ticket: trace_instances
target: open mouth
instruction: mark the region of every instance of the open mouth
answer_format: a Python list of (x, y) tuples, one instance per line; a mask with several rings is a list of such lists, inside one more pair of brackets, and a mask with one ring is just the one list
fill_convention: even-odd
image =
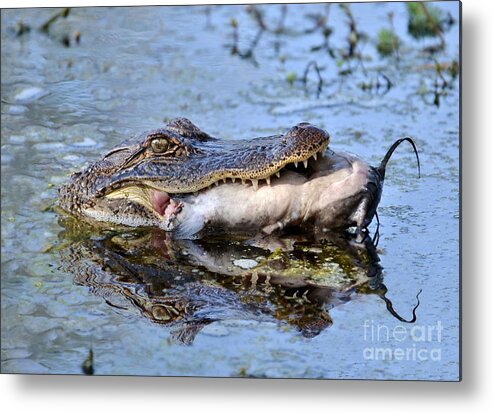
[(157, 180), (146, 180), (122, 182), (118, 184), (118, 188), (107, 191), (104, 197), (109, 200), (123, 200), (136, 203), (146, 208), (160, 219), (167, 219), (175, 217), (182, 210), (183, 204), (179, 199), (184, 196), (192, 195), (215, 186), (226, 185), (240, 181), (245, 185), (251, 185), (255, 192), (262, 186), (270, 186), (287, 171), (295, 172), (309, 179), (312, 174), (320, 169), (320, 164), (325, 155), (328, 143), (324, 143), (321, 147), (304, 157), (294, 156), (289, 159), (279, 163), (278, 167), (261, 173), (255, 171), (242, 173), (235, 171), (231, 173), (224, 171), (219, 172), (208, 179), (208, 185), (185, 187), (178, 192), (174, 192), (167, 190), (165, 182)]
[(169, 216), (176, 215), (181, 209), (181, 205), (171, 198), (168, 193), (150, 189), (149, 194), (151, 203), (154, 211), (162, 216)]
[(124, 200), (128, 202), (133, 202), (143, 206), (147, 209), (151, 211), (160, 218), (170, 218), (177, 215), (181, 211), (182, 203), (175, 200), (166, 192), (152, 187), (156, 185), (151, 181), (152, 186), (147, 186), (145, 181), (137, 184), (131, 184), (118, 189), (107, 194), (104, 198), (111, 200)]

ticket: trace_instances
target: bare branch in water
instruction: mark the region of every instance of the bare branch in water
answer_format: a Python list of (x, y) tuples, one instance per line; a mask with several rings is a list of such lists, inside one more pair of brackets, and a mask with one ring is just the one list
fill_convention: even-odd
[(317, 99), (318, 99), (322, 91), (323, 85), (323, 79), (321, 75), (319, 67), (316, 62), (317, 61), (310, 61), (306, 67), (303, 76), (301, 80), (304, 84), (306, 92), (307, 90), (308, 75), (311, 67), (313, 67), (314, 68), (318, 78), (317, 93)]

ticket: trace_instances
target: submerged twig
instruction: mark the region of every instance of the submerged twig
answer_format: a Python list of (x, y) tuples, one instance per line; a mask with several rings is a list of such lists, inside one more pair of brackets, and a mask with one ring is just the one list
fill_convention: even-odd
[[(458, 62), (454, 60), (450, 63), (440, 64), (436, 59), (434, 63), (435, 75), (433, 83), (433, 89), (429, 91), (425, 83), (422, 84), (422, 90), (418, 93), (422, 96), (424, 103), (438, 107), (439, 107), (441, 102), (441, 98), (449, 95), (448, 90), (453, 89), (453, 81), (458, 77)], [(433, 97), (431, 102), (425, 98), (430, 95)]]
[(213, 27), (211, 20), (212, 9), (211, 6), (207, 6), (205, 9), (206, 23), (205, 28), (209, 30), (214, 28)]
[(317, 93), (317, 99), (318, 99), (322, 91), (323, 85), (323, 79), (321, 75), (319, 67), (316, 62), (317, 61), (310, 61), (306, 67), (303, 75), (302, 79), (301, 79), (304, 84), (306, 93), (307, 89), (308, 75), (311, 67), (313, 67), (318, 78)]
[(251, 59), (254, 65), (258, 66), (258, 62), (256, 60), (254, 56), (254, 51), (258, 44), (262, 36), (264, 29), (260, 28), (259, 29), (256, 35), (252, 41), (248, 49), (241, 51), (239, 47), (239, 40), (238, 23), (236, 19), (232, 18), (230, 24), (233, 29), (233, 42), (231, 46), (231, 55), (237, 55), (241, 58), (246, 59)]
[(435, 20), (431, 14), (426, 6), (426, 5), (421, 2), (419, 2), (419, 4), (424, 14), (425, 15), (434, 34), (440, 38), (440, 48), (442, 51), (445, 47), (446, 43), (444, 37), (443, 37), (441, 28), (436, 24)]
[(276, 29), (274, 29), (274, 33), (279, 34), (283, 33), (285, 30), (285, 22), (287, 14), (287, 5), (282, 5), (281, 9), (281, 13)]
[(31, 28), (31, 27), (23, 22), (23, 20), (20, 20), (17, 24), (15, 29), (14, 30), (16, 36), (19, 37), (20, 37), (29, 32), (30, 32)]
[(248, 5), (247, 8), (247, 13), (251, 14), (254, 19), (259, 27), (263, 30), (267, 30), (267, 27), (264, 21), (264, 18), (262, 13), (259, 8), (258, 8), (254, 5)]
[[(383, 95), (387, 94), (394, 85), (388, 76), (384, 72), (379, 71), (374, 81), (373, 77), (369, 82), (362, 82), (358, 85), (361, 90), (371, 92), (375, 91), (375, 94), (384, 96)], [(380, 81), (383, 80), (383, 82)]]
[(281, 12), (279, 20), (275, 28), (270, 28), (267, 24), (265, 20), (264, 15), (260, 9), (254, 5), (248, 5), (246, 10), (253, 18), (257, 24), (260, 29), (276, 34), (284, 33), (285, 27), (285, 21), (287, 13), (287, 5), (281, 5)]
[(60, 17), (65, 18), (70, 14), (70, 8), (64, 8), (64, 9), (60, 11), (54, 15), (43, 24), (40, 28), (40, 30), (44, 32), (48, 32), (52, 24), (60, 18)]
[[(331, 48), (329, 39), (333, 32), (333, 29), (328, 24), (330, 13), (330, 3), (326, 7), (326, 12), (325, 16), (319, 16), (317, 23), (313, 31), (317, 30), (321, 27), (323, 37), (323, 41), (321, 45), (317, 46), (313, 46), (311, 49), (312, 51), (316, 51), (325, 49), (333, 59), (335, 56), (335, 51)], [(311, 31), (306, 31), (307, 34)]]

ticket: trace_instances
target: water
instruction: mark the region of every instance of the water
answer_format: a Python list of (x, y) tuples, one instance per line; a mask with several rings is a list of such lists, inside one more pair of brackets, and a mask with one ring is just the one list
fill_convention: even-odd
[[(52, 26), (49, 37), (35, 30), (58, 10), (2, 10), (2, 159), (2, 372), (79, 374), (91, 347), (94, 352), (94, 374), (178, 375), (453, 380), (459, 379), (459, 84), (454, 80), (436, 107), (432, 93), (435, 77), (434, 60), (420, 50), (438, 40), (413, 40), (407, 33), (406, 8), (400, 3), (350, 5), (358, 29), (371, 36), (361, 48), (364, 61), (338, 62), (323, 50), (309, 51), (324, 42), (321, 33), (304, 34), (314, 23), (305, 15), (326, 12), (325, 5), (288, 5), (283, 35), (264, 33), (254, 51), (254, 60), (231, 54), (232, 35), (231, 18), (238, 20), (239, 50), (244, 54), (257, 32), (257, 25), (243, 6), (135, 8), (78, 8)], [(418, 291), (422, 289), (416, 324), (403, 324), (388, 311), (381, 297), (363, 286), (347, 294), (339, 290), (368, 267), (339, 267), (347, 260), (344, 249), (332, 254), (313, 244), (285, 260), (281, 271), (290, 272), (302, 260), (301, 272), (315, 269), (320, 284), (339, 275), (335, 299), (326, 303), (327, 321), (316, 309), (297, 319), (300, 307), (290, 306), (279, 292), (266, 291), (265, 286), (235, 285), (218, 266), (218, 261), (236, 262), (235, 271), (270, 252), (267, 247), (255, 249), (256, 257), (240, 247), (189, 244), (167, 247), (186, 253), (179, 262), (131, 241), (141, 235), (131, 233), (123, 244), (115, 234), (99, 234), (64, 228), (51, 206), (56, 198), (56, 188), (73, 172), (88, 164), (129, 134), (152, 128), (175, 116), (186, 116), (209, 133), (231, 139), (277, 133), (301, 121), (309, 121), (330, 131), (332, 148), (355, 152), (375, 165), (395, 139), (406, 134), (416, 138), (423, 170), (419, 181), (411, 149), (402, 146), (389, 163), (386, 184), (379, 210), (381, 239), (378, 249), (388, 298), (401, 316), (410, 318)], [(180, 298), (194, 296), (187, 286), (203, 286), (204, 310), (196, 316), (195, 335), (188, 346), (176, 339), (176, 325), (157, 322), (138, 306), (164, 301), (162, 283), (173, 275), (172, 289)], [(377, 57), (374, 42), (378, 29), (389, 26), (387, 12), (394, 12), (394, 29), (404, 43), (399, 63)], [(101, 272), (103, 251), (116, 253), (154, 277), (143, 290), (143, 282), (115, 276), (123, 271), (110, 265), (109, 280)], [(330, 10), (329, 25), (335, 30), (329, 44), (336, 49), (345, 47), (348, 28), (344, 11), (334, 5)], [(458, 23), (445, 33), (446, 49), (434, 57), (442, 64), (458, 60)], [(320, 66), (324, 84), (318, 99), (315, 71), (308, 74), (307, 91), (299, 80), (311, 59)], [(387, 75), (396, 85), (384, 95), (381, 89), (362, 90), (358, 82), (386, 84), (379, 72)], [(262, 6), (269, 28), (276, 27), (282, 14), (280, 6)], [(216, 247), (213, 262), (202, 262), (192, 253)], [(458, 3), (444, 2), (436, 5), (458, 20)], [(16, 38), (14, 30), (20, 20), (32, 27), (30, 32)], [(354, 75), (338, 76), (338, 70), (354, 69)], [(101, 276), (90, 280), (82, 274), (93, 271)], [(312, 322), (325, 320), (313, 334)], [(66, 48), (62, 42), (67, 33), (72, 46)], [(383, 357), (381, 351), (391, 351), (393, 358)], [(80, 31), (80, 44), (75, 44), (75, 32)], [(300, 323), (312, 332), (304, 335)], [(102, 253), (94, 246), (103, 243)]]

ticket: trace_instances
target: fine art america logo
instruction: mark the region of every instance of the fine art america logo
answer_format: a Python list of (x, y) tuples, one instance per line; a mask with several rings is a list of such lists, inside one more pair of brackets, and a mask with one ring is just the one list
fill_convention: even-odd
[(372, 360), (379, 361), (384, 360), (407, 361), (441, 361), (441, 351), (440, 344), (442, 340), (443, 325), (439, 320), (435, 325), (417, 325), (409, 326), (397, 325), (392, 327), (382, 324), (374, 323), (374, 320), (366, 320), (363, 324), (364, 336), (364, 341), (369, 345), (363, 349), (363, 356), (365, 360)]

